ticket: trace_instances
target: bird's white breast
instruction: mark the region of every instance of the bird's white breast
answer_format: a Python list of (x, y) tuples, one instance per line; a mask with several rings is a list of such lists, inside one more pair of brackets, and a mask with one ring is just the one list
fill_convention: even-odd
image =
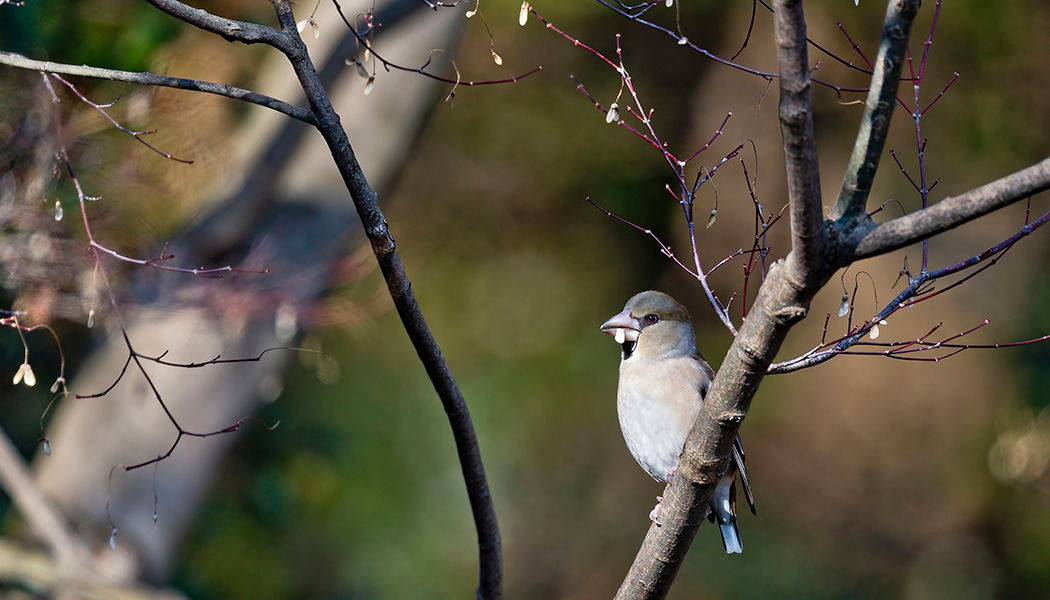
[(705, 375), (699, 363), (692, 357), (655, 360), (646, 360), (639, 355), (621, 362), (617, 402), (618, 417), (627, 446), (639, 465), (657, 480), (666, 483), (672, 470), (676, 467), (688, 433), (699, 411), (702, 399), (700, 387)]

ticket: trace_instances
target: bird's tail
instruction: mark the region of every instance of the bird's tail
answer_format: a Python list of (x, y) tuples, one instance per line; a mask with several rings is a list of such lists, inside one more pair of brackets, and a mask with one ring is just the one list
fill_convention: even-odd
[(742, 553), (743, 548), (735, 518), (730, 518), (726, 523), (719, 522), (719, 525), (725, 549), (727, 554), (738, 553)]
[(735, 505), (735, 488), (734, 484), (735, 474), (731, 471), (718, 483), (710, 509), (709, 515), (719, 526), (727, 554), (741, 553), (743, 548), (737, 525)]

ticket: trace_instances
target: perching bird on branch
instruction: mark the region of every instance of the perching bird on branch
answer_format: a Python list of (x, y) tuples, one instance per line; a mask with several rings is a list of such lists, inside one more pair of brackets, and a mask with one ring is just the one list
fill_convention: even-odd
[[(697, 350), (694, 332), (687, 310), (670, 296), (657, 291), (644, 291), (632, 297), (621, 312), (604, 323), (600, 329), (613, 336), (622, 347), (617, 399), (618, 418), (628, 449), (642, 468), (657, 481), (667, 484), (677, 469), (687, 436), (698, 415), (703, 399), (713, 380), (714, 372)], [(742, 543), (737, 530), (734, 482), (738, 474), (750, 509), (754, 513), (755, 507), (744, 465), (744, 454), (738, 437), (733, 446), (731, 463), (718, 485), (707, 515), (708, 519), (719, 524), (726, 553), (742, 553)], [(649, 518), (659, 524), (659, 499)]]

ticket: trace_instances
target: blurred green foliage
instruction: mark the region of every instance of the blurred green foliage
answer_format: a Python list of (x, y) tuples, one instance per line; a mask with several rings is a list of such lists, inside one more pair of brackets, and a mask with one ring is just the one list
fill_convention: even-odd
[(182, 28), (177, 23), (146, 3), (88, 0), (75, 2), (60, 2), (31, 1), (18, 8), (6, 6), (0, 24), (0, 43), (5, 50), (20, 53), (36, 59), (85, 64), (106, 68), (134, 71), (144, 71), (149, 69), (154, 53), (164, 44), (171, 41)]

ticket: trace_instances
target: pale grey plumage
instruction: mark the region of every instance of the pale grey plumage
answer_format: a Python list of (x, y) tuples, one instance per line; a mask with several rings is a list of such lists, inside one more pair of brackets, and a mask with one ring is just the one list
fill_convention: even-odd
[[(688, 311), (669, 296), (658, 291), (646, 291), (633, 296), (622, 311), (602, 325), (602, 330), (616, 337), (622, 348), (617, 399), (617, 411), (622, 431), (629, 450), (641, 467), (655, 479), (667, 483), (676, 469), (688, 434), (699, 412), (701, 403), (714, 377), (714, 372), (698, 352)], [(739, 473), (749, 506), (754, 513), (754, 503), (744, 467), (742, 447), (736, 439), (731, 464), (717, 488), (707, 517), (719, 524), (727, 553), (741, 552), (742, 548), (736, 524), (734, 479)], [(656, 517), (660, 504), (650, 516)]]

